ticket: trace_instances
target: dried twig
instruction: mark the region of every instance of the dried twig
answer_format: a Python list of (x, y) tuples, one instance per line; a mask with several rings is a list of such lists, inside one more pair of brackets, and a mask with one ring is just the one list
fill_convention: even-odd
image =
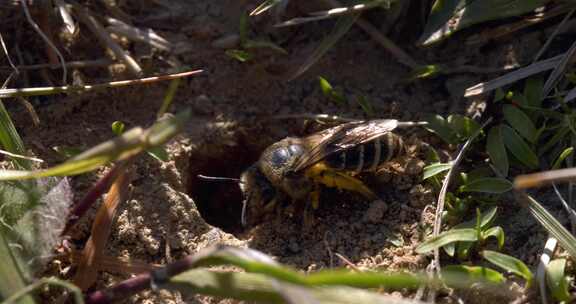
[(550, 184), (554, 182), (571, 181), (576, 180), (576, 168), (566, 168), (564, 169), (552, 170), (517, 176), (514, 181), (514, 188), (518, 190), (526, 189), (531, 188), (538, 187)]
[(542, 90), (542, 97), (544, 98), (548, 96), (554, 87), (562, 77), (569, 64), (573, 62), (575, 58), (576, 54), (576, 41), (574, 41), (570, 48), (567, 52), (563, 54), (561, 59), (556, 65), (554, 69), (546, 81)]
[(561, 29), (563, 28), (566, 23), (571, 17), (576, 10), (576, 9), (573, 9), (568, 12), (564, 18), (557, 26), (551, 35), (550, 35), (545, 43), (540, 49), (536, 56), (534, 57), (533, 62), (534, 63), (538, 61), (542, 55), (546, 50), (552, 41), (556, 36), (560, 30)]
[(385, 0), (379, 1), (374, 1), (367, 4), (358, 4), (347, 7), (338, 7), (323, 11), (314, 12), (310, 13), (311, 17), (300, 17), (291, 19), (284, 22), (279, 23), (274, 26), (278, 27), (293, 26), (309, 22), (322, 20), (339, 16), (361, 12), (380, 6), (387, 1)]
[(67, 69), (65, 65), (65, 61), (64, 58), (58, 49), (48, 37), (44, 34), (40, 28), (32, 18), (30, 14), (26, 0), (21, 0), (21, 5), (24, 12), (27, 20), (35, 31), (36, 31), (50, 48), (52, 48), (58, 57), (60, 62), (62, 66), (63, 72), (62, 83), (64, 86), (67, 82)]
[(169, 51), (173, 49), (173, 45), (168, 41), (154, 32), (152, 29), (140, 29), (113, 18), (107, 18), (108, 23), (111, 25), (107, 27), (108, 31), (116, 34), (124, 36), (128, 38), (133, 41), (138, 41), (143, 42), (151, 46), (164, 51)]
[(559, 55), (554, 57), (534, 63), (506, 74), (490, 81), (479, 83), (466, 89), (464, 97), (470, 97), (488, 92), (530, 76), (554, 68), (562, 59), (563, 55)]
[(112, 228), (113, 218), (117, 209), (117, 206), (127, 198), (127, 191), (130, 180), (130, 172), (120, 172), (107, 194), (106, 198), (100, 207), (93, 222), (90, 236), (82, 252), (77, 271), (73, 279), (74, 284), (83, 290), (87, 289), (95, 282), (98, 270), (96, 264), (99, 256), (102, 256)]
[(339, 253), (334, 253), (335, 256), (339, 258), (342, 262), (348, 266), (353, 270), (357, 272), (364, 272), (360, 269), (355, 265), (348, 259), (341, 254)]
[(3, 150), (0, 149), (0, 154), (3, 154), (11, 157), (24, 159), (33, 161), (41, 163), (44, 162), (42, 159), (32, 157), (16, 154)]
[[(64, 64), (68, 68), (78, 68), (95, 67), (108, 66), (114, 62), (113, 60), (106, 58), (90, 60), (73, 61), (69, 61)], [(53, 69), (60, 68), (62, 65), (56, 65), (48, 63), (43, 64), (21, 65), (13, 68), (15, 68), (22, 70), (48, 69)], [(10, 69), (13, 67), (0, 66), (0, 70)]]
[(123, 50), (118, 43), (111, 38), (109, 33), (106, 30), (87, 9), (78, 4), (74, 4), (73, 7), (77, 14), (81, 22), (83, 23), (93, 32), (103, 45), (110, 49), (115, 55), (117, 58), (125, 63), (130, 71), (136, 76), (141, 76), (143, 73), (142, 69), (136, 61), (136, 60)]
[(185, 77), (201, 73), (203, 70), (197, 70), (195, 71), (191, 71), (173, 74), (129, 80), (116, 81), (107, 83), (79, 86), (44, 87), (17, 89), (0, 89), (0, 99), (22, 96), (32, 96), (47, 95), (74, 92), (85, 92), (104, 89), (140, 84), (150, 83), (178, 78)]

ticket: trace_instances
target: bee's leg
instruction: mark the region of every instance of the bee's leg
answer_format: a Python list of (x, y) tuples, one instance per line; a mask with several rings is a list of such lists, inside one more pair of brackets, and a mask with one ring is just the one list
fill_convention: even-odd
[(331, 170), (327, 170), (322, 172), (322, 174), (316, 176), (315, 179), (319, 182), (329, 187), (335, 187), (337, 188), (360, 193), (367, 198), (371, 200), (375, 200), (379, 199), (377, 195), (365, 185), (361, 180), (340, 172)]

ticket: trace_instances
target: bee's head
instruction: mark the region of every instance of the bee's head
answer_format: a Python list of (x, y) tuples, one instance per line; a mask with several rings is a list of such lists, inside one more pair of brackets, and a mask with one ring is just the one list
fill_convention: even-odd
[(254, 165), (242, 173), (240, 180), (240, 185), (243, 195), (243, 202), (241, 218), (242, 225), (248, 228), (253, 227), (262, 222), (269, 215), (273, 213), (276, 202), (276, 198), (277, 192), (273, 186), (256, 165)]

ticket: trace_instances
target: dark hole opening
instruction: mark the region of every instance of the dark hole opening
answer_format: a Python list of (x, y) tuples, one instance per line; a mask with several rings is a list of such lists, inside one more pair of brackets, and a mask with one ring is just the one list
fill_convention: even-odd
[(221, 229), (226, 232), (238, 235), (244, 230), (241, 224), (242, 194), (237, 182), (229, 181), (209, 181), (199, 178), (198, 174), (210, 176), (239, 178), (242, 172), (257, 161), (261, 148), (247, 145), (244, 140), (240, 140), (236, 146), (230, 146), (206, 147), (203, 152), (194, 153), (190, 156), (189, 175), (187, 188), (189, 194), (194, 200), (201, 215), (206, 222)]

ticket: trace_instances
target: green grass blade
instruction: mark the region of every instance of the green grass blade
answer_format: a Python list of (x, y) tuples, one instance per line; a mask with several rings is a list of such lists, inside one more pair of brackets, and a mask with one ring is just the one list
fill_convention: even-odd
[(5, 170), (0, 170), (0, 180), (18, 180), (52, 176), (64, 176), (75, 175), (91, 171), (107, 163), (114, 161), (127, 159), (147, 149), (162, 145), (178, 133), (185, 123), (190, 115), (190, 111), (185, 111), (173, 117), (159, 121), (147, 130), (143, 130), (138, 127), (125, 132), (116, 138), (100, 144), (76, 156), (60, 165), (43, 170), (31, 171)]
[(493, 251), (487, 250), (482, 251), (482, 256), (487, 260), (493, 264), (507, 271), (515, 274), (525, 279), (527, 283), (527, 289), (532, 283), (533, 275), (529, 268), (520, 260), (514, 257), (508, 255)]
[(529, 210), (532, 215), (553, 237), (557, 239), (563, 248), (574, 258), (576, 258), (576, 238), (537, 201), (530, 196), (521, 192), (517, 192), (516, 200)]
[(346, 303), (394, 303), (422, 303), (409, 300), (395, 298), (393, 300), (388, 296), (380, 295), (376, 293), (359, 289), (341, 286), (329, 287), (307, 288), (290, 284), (285, 282), (272, 280), (267, 276), (262, 274), (231, 272), (223, 272), (200, 269), (187, 271), (172, 278), (160, 287), (171, 290), (177, 290), (186, 295), (202, 294), (248, 301), (253, 301), (269, 303)]
[(562, 151), (558, 157), (555, 161), (551, 169), (554, 170), (559, 169), (563, 161), (568, 157), (572, 155), (574, 151), (574, 147), (569, 147)]
[(171, 81), (164, 97), (163, 102), (157, 114), (157, 118), (161, 118), (168, 110), (170, 106), (173, 102), (174, 96), (175, 96), (181, 82), (181, 78), (176, 78)]
[[(26, 155), (24, 145), (3, 103), (0, 100), (0, 144), (2, 145), (3, 149), (9, 152), (20, 155)], [(31, 169), (31, 163), (29, 160), (18, 158), (12, 158), (13, 162), (22, 169)]]
[(384, 273), (372, 273), (368, 272), (358, 273), (352, 273), (347, 270), (327, 270), (311, 274), (306, 279), (307, 283), (313, 286), (324, 286), (329, 285), (333, 286), (344, 285), (353, 287), (372, 288), (385, 287), (394, 289), (407, 288), (416, 288), (420, 284), (424, 283), (423, 278), (416, 275), (409, 274), (395, 273), (386, 274)]
[(430, 238), (418, 246), (415, 251), (420, 254), (428, 252), (454, 242), (463, 241), (477, 241), (478, 239), (476, 229), (468, 228), (462, 229), (452, 229), (442, 233), (435, 237)]
[(445, 171), (447, 171), (452, 167), (452, 163), (435, 163), (437, 164), (432, 164), (425, 167), (424, 166), (423, 173), (423, 180), (425, 180), (432, 177), (437, 175)]

